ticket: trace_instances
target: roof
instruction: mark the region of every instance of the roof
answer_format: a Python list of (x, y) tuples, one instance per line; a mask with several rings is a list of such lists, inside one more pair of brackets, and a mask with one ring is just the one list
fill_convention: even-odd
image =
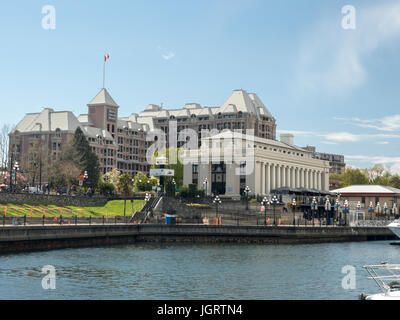
[(400, 189), (394, 188), (394, 187), (379, 185), (355, 185), (351, 186), (334, 190), (330, 191), (333, 193), (348, 194), (355, 194), (353, 195), (360, 194), (384, 194), (391, 195), (400, 194)]
[(62, 111), (56, 112), (52, 109), (46, 108), (39, 113), (32, 113), (26, 114), (24, 118), (20, 121), (14, 129), (13, 133), (17, 131), (21, 133), (27, 133), (40, 132), (40, 128), (43, 132), (54, 131), (58, 129), (62, 131), (74, 132), (79, 125), (80, 127), (80, 123), (74, 114), (70, 111)]
[(195, 103), (187, 103), (182, 109), (163, 109), (157, 105), (151, 104), (143, 111), (138, 115), (140, 117), (164, 118), (169, 116), (180, 117), (189, 117), (193, 115), (199, 116), (200, 115), (206, 115), (210, 116), (218, 114), (218, 113), (227, 114), (240, 112), (254, 114), (259, 119), (266, 117), (273, 119), (274, 118), (256, 94), (252, 93), (248, 93), (244, 90), (240, 89), (238, 90), (234, 90), (225, 102), (220, 107), (203, 107), (199, 104)]
[(117, 103), (116, 103), (108, 92), (105, 88), (104, 88), (100, 90), (100, 91), (88, 104), (88, 106), (94, 106), (99, 105), (103, 106), (103, 105), (115, 107), (119, 107)]
[(202, 138), (202, 140), (209, 139), (227, 139), (234, 138), (257, 142), (262, 144), (266, 144), (278, 147), (282, 147), (297, 150), (301, 152), (307, 153), (309, 154), (312, 152), (308, 151), (296, 146), (287, 144), (283, 142), (275, 140), (263, 138), (258, 137), (231, 131), (227, 129), (217, 134), (207, 137)]

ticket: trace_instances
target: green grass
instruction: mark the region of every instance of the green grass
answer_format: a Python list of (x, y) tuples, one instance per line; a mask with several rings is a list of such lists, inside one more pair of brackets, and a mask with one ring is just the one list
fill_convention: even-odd
[[(90, 206), (84, 207), (49, 205), (36, 205), (24, 204), (8, 203), (0, 204), (0, 216), (4, 216), (5, 208), (7, 208), (7, 216), (14, 216), (23, 217), (25, 214), (28, 218), (32, 209), (32, 217), (43, 217), (43, 210), (46, 216), (51, 217), (59, 217), (61, 210), (64, 217), (71, 217), (76, 215), (80, 217), (84, 216), (87, 217), (100, 217), (104, 216), (113, 217), (114, 215), (119, 216), (123, 216), (124, 212), (124, 200), (116, 200), (107, 202), (104, 206)], [(131, 215), (135, 212), (141, 210), (145, 202), (144, 200), (134, 200), (133, 209), (130, 201), (126, 201), (126, 215)]]

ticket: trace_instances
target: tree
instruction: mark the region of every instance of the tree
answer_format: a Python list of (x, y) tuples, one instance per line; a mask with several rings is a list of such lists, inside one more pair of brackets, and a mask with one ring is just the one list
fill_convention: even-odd
[(64, 147), (61, 153), (59, 158), (54, 163), (50, 171), (49, 178), (49, 183), (52, 188), (57, 188), (66, 186), (68, 190), (74, 185), (78, 185), (79, 179), (81, 172), (81, 158), (76, 149), (70, 144)]
[(115, 168), (113, 169), (102, 176), (101, 179), (102, 182), (106, 182), (110, 183), (114, 185), (118, 182), (118, 177), (119, 177), (121, 173), (118, 169)]
[(148, 178), (146, 174), (142, 172), (138, 172), (135, 177), (134, 180), (134, 190), (138, 192), (145, 191), (151, 191), (153, 186), (157, 186), (158, 182), (158, 180), (154, 178), (150, 179)]
[(4, 124), (0, 132), (0, 166), (3, 170), (4, 169), (8, 168), (9, 146), (9, 134), (11, 130), (11, 126), (6, 124)]
[[(119, 176), (118, 181), (116, 185), (117, 192), (123, 196), (124, 197), (128, 197), (132, 195), (134, 186), (132, 179), (132, 176), (129, 174), (124, 174)], [(124, 199), (124, 218), (126, 214), (126, 199)]]
[(75, 132), (73, 143), (73, 147), (77, 153), (79, 157), (79, 162), (82, 173), (87, 170), (88, 177), (88, 181), (90, 181), (93, 187), (97, 187), (100, 177), (100, 169), (99, 160), (96, 154), (92, 150), (83, 132), (79, 126)]
[(392, 187), (399, 188), (400, 190), (400, 176), (396, 174), (397, 175), (392, 176), (390, 179), (390, 184)]

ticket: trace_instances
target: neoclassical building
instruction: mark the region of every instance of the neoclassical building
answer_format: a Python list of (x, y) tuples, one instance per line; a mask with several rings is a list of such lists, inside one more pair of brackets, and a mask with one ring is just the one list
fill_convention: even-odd
[(228, 131), (210, 137), (204, 138), (200, 150), (186, 150), (183, 155), (184, 164), (184, 185), (195, 184), (200, 188), (207, 188), (207, 194), (217, 194), (232, 197), (239, 197), (248, 185), (252, 195), (269, 195), (272, 190), (283, 187), (312, 189), (325, 191), (329, 191), (329, 162), (313, 158), (312, 152), (295, 146), (293, 136), (289, 134), (281, 135), (281, 141), (274, 140), (239, 134)]

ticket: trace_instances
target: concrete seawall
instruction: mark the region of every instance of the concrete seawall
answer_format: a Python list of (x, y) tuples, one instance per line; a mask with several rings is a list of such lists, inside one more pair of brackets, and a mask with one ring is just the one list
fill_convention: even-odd
[(360, 227), (356, 228), (346, 227), (329, 228), (325, 227), (276, 227), (232, 226), (164, 225), (146, 225), (119, 224), (115, 225), (96, 225), (58, 226), (13, 226), (0, 228), (0, 254), (54, 249), (125, 244), (140, 242), (211, 242), (252, 243), (289, 244), (332, 242), (363, 241), (380, 240), (391, 240), (396, 238), (389, 229), (380, 227)]

